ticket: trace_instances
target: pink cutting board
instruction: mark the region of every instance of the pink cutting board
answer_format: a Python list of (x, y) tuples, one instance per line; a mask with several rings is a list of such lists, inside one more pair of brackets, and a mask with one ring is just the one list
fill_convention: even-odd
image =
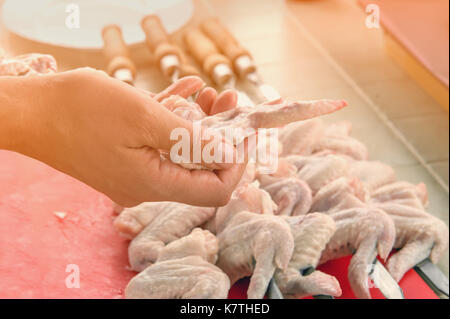
[[(112, 227), (113, 211), (111, 201), (103, 195), (83, 184), (39, 162), (11, 152), (0, 151), (0, 298), (120, 298), (127, 283), (134, 274), (126, 269), (127, 264), (127, 241), (119, 236)], [(66, 267), (73, 264), (79, 267), (80, 288), (67, 288), (66, 279), (73, 271), (66, 272)], [(57, 217), (54, 212), (64, 212), (68, 215), (63, 219)]]

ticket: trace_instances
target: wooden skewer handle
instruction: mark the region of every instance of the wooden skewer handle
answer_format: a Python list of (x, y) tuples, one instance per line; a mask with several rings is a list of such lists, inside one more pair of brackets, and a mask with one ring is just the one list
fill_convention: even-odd
[(229, 58), (234, 65), (235, 60), (240, 57), (246, 55), (251, 57), (249, 51), (242, 47), (236, 39), (222, 23), (216, 18), (212, 18), (205, 21), (201, 24), (201, 28), (209, 38), (213, 41), (223, 54)]
[[(159, 66), (161, 64), (161, 60), (165, 57), (171, 55), (176, 56), (181, 62), (181, 54), (179, 48), (175, 45), (170, 42), (170, 38), (161, 21), (158, 16), (154, 15), (149, 15), (144, 17), (141, 23), (141, 26), (146, 36), (146, 41), (147, 45), (153, 54)], [(160, 70), (167, 76), (171, 76), (174, 70), (173, 67), (165, 70)]]
[(198, 71), (196, 67), (190, 64), (182, 64), (180, 68), (180, 78), (182, 78), (188, 76), (201, 76), (200, 72)]
[(192, 55), (202, 67), (203, 71), (212, 78), (214, 78), (214, 70), (216, 66), (220, 64), (224, 64), (231, 68), (230, 61), (224, 56), (220, 54), (214, 43), (199, 29), (195, 28), (187, 31), (184, 36), (185, 43), (188, 49)]
[(121, 30), (119, 26), (115, 25), (109, 25), (103, 28), (102, 33), (104, 44), (103, 52), (108, 62), (107, 72), (113, 76), (116, 71), (120, 69), (126, 69), (130, 70), (134, 78), (136, 71), (135, 65), (131, 59), (129, 53), (128, 48), (123, 38)]

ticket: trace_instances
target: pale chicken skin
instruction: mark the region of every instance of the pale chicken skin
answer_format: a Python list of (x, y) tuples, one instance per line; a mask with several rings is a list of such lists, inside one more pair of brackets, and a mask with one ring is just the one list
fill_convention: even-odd
[(393, 248), (401, 249), (390, 257), (387, 264), (387, 268), (395, 280), (400, 281), (404, 274), (410, 269), (420, 262), (429, 257), (433, 263), (437, 263), (440, 259), (448, 247), (449, 235), (449, 231), (447, 225), (441, 220), (420, 209), (410, 207), (396, 204), (384, 203), (376, 206), (388, 213), (393, 220), (397, 233), (396, 240)]
[(155, 264), (151, 265), (132, 279), (127, 286), (125, 292), (125, 297), (129, 299), (226, 299), (230, 286), (230, 282), (227, 276), (217, 267), (213, 264), (217, 257), (218, 243), (214, 235), (207, 231), (198, 228), (193, 230), (191, 234), (175, 241), (163, 248)]
[(114, 226), (117, 231), (125, 238), (132, 239), (138, 235), (154, 218), (160, 214), (165, 214), (169, 212), (178, 206), (177, 203), (166, 202), (162, 203), (158, 202), (146, 202), (131, 208), (126, 208), (121, 211), (119, 215), (115, 218), (114, 222)]
[(370, 267), (378, 254), (385, 261), (394, 245), (395, 237), (395, 227), (391, 218), (382, 210), (370, 208), (358, 207), (344, 210), (330, 214), (336, 224), (336, 231), (324, 251), (321, 258), (321, 263), (347, 255), (353, 254), (348, 271), (348, 278), (353, 291), (358, 298), (369, 299), (371, 298), (368, 285), (368, 278)]
[(337, 228), (332, 218), (324, 214), (317, 213), (313, 213), (305, 216), (286, 217), (294, 237), (295, 248), (287, 269), (285, 271), (277, 270), (274, 277), (279, 288), (286, 298), (300, 298), (312, 295), (328, 295), (338, 297), (342, 292), (339, 284), (336, 278), (319, 271), (314, 270), (318, 264), (322, 253)]
[(322, 135), (324, 130), (324, 123), (320, 118), (316, 118), (310, 120), (292, 123), (284, 127), (279, 130), (279, 140), (283, 146), (282, 156), (299, 155), (307, 156), (312, 154), (317, 146), (317, 143)]
[(204, 118), (200, 123), (206, 127), (222, 131), (229, 129), (266, 128), (277, 128), (294, 122), (307, 120), (313, 118), (340, 110), (348, 104), (344, 101), (340, 100), (318, 100), (316, 101), (308, 101), (288, 102), (284, 101), (276, 105), (260, 105), (256, 107), (238, 107), (228, 111)]
[(176, 95), (172, 95), (165, 99), (161, 102), (164, 106), (179, 116), (187, 120), (193, 121), (197, 121), (202, 119), (206, 117), (206, 115), (199, 105), (196, 103), (188, 101), (181, 97)]
[[(149, 273), (136, 291), (146, 291), (155, 294), (152, 287), (171, 286), (159, 298), (210, 298), (213, 283), (207, 280), (192, 284), (189, 269), (198, 267), (197, 261), (209, 269), (203, 262), (215, 262), (207, 257), (193, 257), (197, 244), (185, 246), (181, 253), (175, 253), (168, 260), (164, 260), (165, 251), (176, 243), (178, 238), (185, 236), (195, 227), (201, 226), (217, 234), (219, 248), (217, 265), (229, 278), (228, 287), (242, 277), (251, 276), (248, 298), (263, 298), (272, 276), (286, 298), (299, 298), (307, 295), (324, 294), (337, 296), (341, 294), (339, 284), (334, 277), (315, 270), (316, 266), (329, 260), (353, 254), (348, 273), (350, 283), (356, 297), (369, 299), (368, 274), (377, 255), (386, 260), (393, 247), (401, 249), (388, 260), (387, 267), (394, 279), (399, 280), (408, 269), (429, 256), (435, 263), (448, 246), (448, 229), (445, 224), (425, 211), (428, 200), (425, 184), (414, 185), (404, 182), (397, 182), (394, 170), (389, 166), (377, 161), (368, 161), (368, 148), (351, 136), (351, 123), (344, 121), (329, 125), (315, 117), (337, 111), (347, 104), (343, 101), (322, 100), (318, 101), (294, 102), (281, 101), (253, 108), (241, 107), (208, 117), (199, 106), (177, 96), (171, 96), (161, 102), (176, 114), (191, 121), (199, 121), (202, 126), (223, 134), (230, 131), (239, 136), (233, 143), (238, 145), (258, 128), (279, 128), (280, 148), (271, 151), (270, 156), (278, 156), (278, 171), (269, 175), (256, 173), (261, 163), (249, 167), (227, 205), (211, 212), (208, 208), (205, 215), (189, 213), (175, 218), (169, 217), (171, 209), (151, 214), (129, 211), (116, 221), (116, 227), (130, 238), (141, 232), (136, 241), (137, 268)], [(182, 279), (173, 274), (174, 281), (168, 284), (163, 277), (172, 276), (169, 272), (158, 272), (159, 265), (164, 263), (187, 277), (179, 290), (175, 281)], [(143, 227), (149, 229), (159, 218), (163, 221), (160, 226), (144, 235)], [(189, 169), (205, 169), (195, 164)], [(183, 226), (176, 231), (178, 222)], [(251, 183), (256, 178), (259, 183)], [(164, 235), (169, 228), (169, 235)]]
[(371, 202), (375, 204), (388, 202), (403, 205), (420, 209), (425, 209), (428, 205), (428, 192), (425, 184), (421, 183), (417, 184), (417, 185), (406, 182), (399, 181), (401, 182), (395, 182), (381, 187), (371, 194)]
[(267, 191), (271, 196), (273, 200), (277, 205), (276, 215), (294, 216), (306, 214), (310, 209), (312, 202), (312, 192), (307, 183), (300, 179), (295, 175), (297, 171), (296, 167), (284, 159), (283, 158), (279, 160), (278, 170), (273, 174), (269, 175), (265, 174), (261, 175), (256, 175), (261, 184), (261, 188)]
[(227, 225), (223, 231), (218, 234), (219, 246), (219, 258), (217, 264), (229, 277), (232, 284), (241, 278), (251, 276), (250, 284), (247, 293), (248, 299), (260, 299), (264, 297), (270, 281), (276, 269), (285, 270), (291, 258), (294, 246), (294, 240), (287, 222), (279, 216), (269, 215), (262, 215), (244, 211), (235, 215)]
[[(159, 212), (155, 218), (132, 240), (129, 246), (128, 252), (131, 269), (137, 271), (141, 271), (156, 261), (162, 249), (168, 244), (182, 237), (187, 235), (196, 227), (200, 226), (213, 217), (216, 208), (207, 208), (191, 206), (177, 203), (171, 203), (169, 210), (166, 203), (159, 203), (161, 208), (165, 212)], [(153, 209), (157, 210), (159, 205), (154, 205)]]
[(347, 255), (353, 254), (349, 268), (348, 277), (353, 291), (358, 298), (371, 298), (368, 285), (368, 277), (370, 268), (377, 255), (386, 260), (394, 244), (396, 233), (394, 224), (391, 218), (382, 210), (370, 207), (365, 201), (367, 197), (364, 186), (353, 178), (341, 177), (328, 184), (317, 192), (314, 198), (312, 209), (328, 214), (336, 222), (336, 231), (324, 251), (320, 263)]
[(283, 146), (283, 156), (294, 155), (301, 155), (306, 156), (325, 151), (330, 151), (334, 153), (348, 156), (356, 160), (368, 160), (368, 151), (365, 145), (354, 138), (350, 136), (352, 125), (346, 121), (336, 123), (326, 126), (320, 118), (316, 118), (306, 121), (293, 123), (280, 129), (279, 139)]
[(314, 156), (304, 157), (306, 156), (294, 156), (285, 157), (287, 161), (296, 167), (297, 171), (296, 176), (307, 183), (311, 189), (313, 195), (323, 187), (337, 178), (348, 175), (349, 167), (348, 161), (341, 157), (336, 155)]
[(259, 182), (252, 182), (254, 183), (241, 185), (234, 191), (228, 204), (223, 207), (218, 208), (215, 216), (209, 224), (214, 224), (209, 226), (208, 229), (218, 234), (225, 228), (235, 215), (243, 211), (246, 211), (258, 214), (265, 214), (272, 215), (277, 209), (277, 205), (272, 200), (271, 196), (264, 190), (259, 187)]
[(219, 113), (211, 116), (207, 116), (196, 103), (190, 102), (179, 96), (170, 96), (162, 101), (162, 104), (182, 117), (191, 121), (200, 120), (202, 126), (223, 132), (230, 129), (240, 129), (277, 128), (294, 122), (303, 121), (340, 110), (348, 104), (344, 101), (340, 100), (295, 101), (297, 102), (291, 102), (283, 101), (279, 104), (273, 105), (260, 105), (256, 107), (237, 107), (225, 112)]
[(337, 154), (345, 155), (359, 161), (368, 160), (369, 155), (367, 147), (359, 141), (350, 136), (352, 126), (350, 122), (344, 121), (342, 122), (334, 123), (325, 128), (321, 137), (314, 146), (314, 152), (328, 151), (332, 151)]
[(0, 56), (0, 76), (33, 76), (43, 74), (49, 74), (57, 72), (57, 64), (55, 60), (52, 56), (43, 54), (36, 54), (34, 53), (32, 54), (23, 55), (12, 58), (6, 58)]
[(368, 195), (362, 183), (357, 178), (344, 177), (340, 177), (321, 188), (316, 194), (313, 199), (310, 211), (313, 212), (334, 212), (351, 208), (360, 207), (364, 207), (368, 199)]
[(289, 178), (280, 178), (273, 183), (263, 186), (263, 189), (267, 191), (272, 196), (273, 200), (277, 205), (277, 215), (294, 216), (306, 214), (310, 209), (312, 202), (312, 193), (307, 183), (296, 177), (291, 177)]
[[(279, 104), (271, 105), (260, 105), (257, 107), (237, 107), (227, 111), (213, 115), (207, 116), (196, 103), (190, 102), (178, 96), (170, 96), (161, 103), (178, 115), (188, 120), (194, 121), (198, 121), (201, 126), (207, 129), (208, 134), (215, 133), (216, 137), (225, 138), (236, 146), (240, 146), (245, 139), (255, 136), (257, 129), (266, 129), (277, 128), (293, 122), (303, 121), (340, 110), (348, 104), (344, 101), (340, 100), (328, 100), (306, 101), (289, 102), (283, 101)], [(265, 163), (258, 157), (256, 159), (261, 169), (271, 164), (270, 158), (277, 158), (280, 151), (278, 147), (270, 147), (268, 150), (269, 163)], [(197, 169), (205, 169), (202, 165), (195, 163), (180, 163), (180, 165), (190, 170)], [(277, 138), (273, 136), (265, 143), (258, 143), (258, 147), (278, 144)], [(162, 155), (167, 158), (167, 153)], [(273, 139), (272, 143), (268, 142)], [(252, 141), (256, 141), (256, 137)]]
[(372, 204), (386, 212), (393, 219), (397, 233), (394, 248), (401, 249), (391, 256), (387, 264), (387, 268), (395, 280), (400, 281), (406, 272), (420, 262), (429, 257), (433, 263), (437, 263), (441, 258), (448, 247), (449, 235), (449, 231), (447, 225), (442, 221), (426, 212), (426, 208), (428, 204), (428, 194), (425, 185), (421, 183), (416, 185), (405, 182), (396, 182), (380, 188), (372, 195), (371, 200)]
[(392, 183), (396, 181), (396, 176), (395, 172), (392, 167), (378, 161), (351, 161), (349, 167), (349, 176), (351, 176), (359, 179), (365, 187), (368, 192), (372, 193), (379, 188), (385, 185)]

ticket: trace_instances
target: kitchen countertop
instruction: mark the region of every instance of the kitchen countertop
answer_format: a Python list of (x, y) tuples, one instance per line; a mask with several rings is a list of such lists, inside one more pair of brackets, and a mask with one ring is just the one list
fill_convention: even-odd
[[(412, 182), (425, 182), (430, 194), (430, 212), (444, 220), (448, 225), (449, 217), (448, 170), (449, 166), (449, 117), (430, 96), (425, 93), (388, 55), (384, 49), (382, 29), (368, 29), (365, 25), (365, 13), (354, 0), (314, 1), (257, 0), (195, 0), (196, 12), (191, 25), (210, 14), (218, 15), (234, 34), (253, 54), (264, 78), (279, 90), (282, 95), (291, 98), (311, 99), (318, 98), (341, 98), (349, 101), (349, 107), (335, 114), (325, 117), (325, 121), (350, 120), (354, 126), (354, 135), (368, 146), (372, 159), (380, 160), (393, 166), (397, 172), (398, 178)], [(73, 52), (26, 41), (8, 33), (2, 29), (0, 20), (0, 45), (7, 54), (15, 55), (32, 51), (55, 54), (62, 70), (81, 66), (104, 67), (104, 61), (100, 52)], [(151, 58), (143, 46), (135, 46), (132, 55), (140, 68), (135, 86), (155, 91), (161, 89), (168, 84), (151, 64)], [(439, 265), (448, 277), (448, 251)]]

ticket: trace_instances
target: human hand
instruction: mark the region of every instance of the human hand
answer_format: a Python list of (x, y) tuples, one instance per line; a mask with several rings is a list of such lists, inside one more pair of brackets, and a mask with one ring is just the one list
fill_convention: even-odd
[[(145, 201), (176, 201), (201, 206), (221, 206), (227, 203), (232, 192), (244, 172), (246, 164), (201, 164), (213, 170), (188, 170), (161, 157), (159, 150), (168, 152), (175, 142), (170, 140), (170, 132), (176, 128), (186, 128), (192, 135), (192, 123), (175, 115), (156, 101), (156, 97), (107, 76), (102, 72), (86, 69), (81, 69), (32, 79), (40, 84), (33, 86), (35, 100), (29, 102), (28, 108), (23, 117), (22, 125), (27, 137), (19, 146), (17, 151), (40, 160), (104, 193), (121, 206), (133, 206)], [(209, 113), (228, 109), (235, 101), (235, 93), (225, 93), (219, 96), (212, 90), (204, 88), (197, 98), (200, 106)], [(181, 85), (176, 85), (160, 94), (177, 94), (183, 97), (189, 96), (197, 91), (203, 86), (203, 81), (190, 79), (191, 88)]]

